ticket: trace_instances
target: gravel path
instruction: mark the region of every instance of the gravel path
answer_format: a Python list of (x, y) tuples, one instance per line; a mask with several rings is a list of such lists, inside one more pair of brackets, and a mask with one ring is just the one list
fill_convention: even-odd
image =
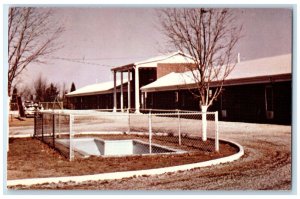
[(75, 189), (120, 190), (291, 190), (291, 126), (241, 123), (220, 122), (220, 138), (236, 141), (243, 146), (245, 150), (245, 154), (242, 159), (231, 163), (209, 167), (174, 173), (168, 173), (160, 175), (139, 177), (126, 179), (105, 181), (93, 181), (77, 184), (71, 182), (67, 183), (36, 185), (29, 188), (32, 189)]

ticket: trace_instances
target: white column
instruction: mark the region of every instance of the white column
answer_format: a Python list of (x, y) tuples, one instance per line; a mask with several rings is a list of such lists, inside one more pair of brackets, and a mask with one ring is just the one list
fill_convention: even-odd
[(127, 90), (128, 94), (128, 109), (132, 108), (131, 107), (131, 90), (130, 85), (131, 87), (130, 82), (130, 70), (128, 70), (128, 86)]
[(144, 92), (144, 97), (143, 108), (146, 109), (147, 107), (147, 92)]
[(114, 75), (113, 73), (114, 81), (114, 88), (113, 101), (114, 105), (113, 103), (113, 112), (116, 112), (117, 106), (117, 98), (116, 93), (117, 95), (116, 90), (116, 71), (113, 71)]
[(149, 125), (148, 123), (149, 133), (149, 153), (152, 154), (152, 125), (151, 112), (149, 112), (148, 117), (148, 121)]
[(136, 65), (135, 72), (135, 107), (136, 111), (134, 112), (139, 113), (140, 113), (140, 97), (139, 82), (139, 70), (137, 66)]
[(121, 91), (121, 95), (120, 96), (121, 100), (120, 98), (121, 102), (120, 105), (121, 103), (121, 112), (123, 112), (124, 103), (123, 90), (123, 71), (121, 71), (121, 89), (120, 87)]
[(145, 100), (144, 92), (142, 92), (141, 95), (141, 100), (140, 104), (142, 109), (144, 109), (144, 98)]

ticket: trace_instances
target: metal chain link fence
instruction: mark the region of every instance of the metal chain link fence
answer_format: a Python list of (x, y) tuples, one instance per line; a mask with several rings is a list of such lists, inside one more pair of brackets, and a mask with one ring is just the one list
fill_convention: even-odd
[[(68, 113), (44, 113), (36, 115), (35, 120), (35, 136), (59, 151), (65, 156), (71, 160), (82, 156), (81, 152), (76, 151), (76, 142), (72, 139), (82, 137), (94, 137), (104, 140), (138, 140), (146, 145), (143, 147), (150, 153), (160, 153), (160, 147), (162, 146), (173, 149), (192, 152), (201, 150), (207, 152), (219, 151), (218, 116), (218, 112), (208, 112), (204, 115), (200, 112), (183, 111), (175, 110), (171, 111), (159, 110), (142, 110), (140, 114), (131, 113), (131, 111), (123, 112), (111, 112), (107, 111), (103, 112), (98, 110), (96, 111), (72, 111), (72, 114)], [(206, 121), (202, 120), (205, 115)]]
[[(36, 113), (34, 117), (34, 137), (41, 140), (42, 141), (58, 151), (64, 156), (69, 159), (73, 158), (69, 155), (73, 153), (73, 149), (70, 146), (72, 136), (70, 127), (72, 127), (71, 120), (70, 121), (71, 115), (54, 113)], [(62, 140), (65, 140), (65, 143), (62, 144)]]

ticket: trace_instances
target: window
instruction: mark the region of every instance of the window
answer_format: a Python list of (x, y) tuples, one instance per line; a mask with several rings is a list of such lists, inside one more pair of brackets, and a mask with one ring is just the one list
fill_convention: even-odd
[(181, 106), (184, 107), (185, 105), (185, 96), (186, 96), (183, 92), (181, 95)]
[(175, 102), (178, 103), (179, 101), (179, 94), (177, 90), (175, 93)]
[(273, 97), (273, 87), (269, 86), (266, 86), (265, 89), (265, 102), (266, 118), (269, 119), (274, 119), (274, 114), (273, 99), (274, 95)]
[(271, 86), (266, 86), (265, 91), (265, 105), (266, 111), (273, 111), (273, 87)]

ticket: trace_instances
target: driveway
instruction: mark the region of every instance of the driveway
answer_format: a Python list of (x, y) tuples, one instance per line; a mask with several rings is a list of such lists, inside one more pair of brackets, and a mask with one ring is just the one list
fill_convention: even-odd
[[(114, 190), (290, 190), (292, 181), (291, 154), (292, 141), (291, 126), (241, 123), (231, 122), (219, 122), (220, 138), (231, 140), (237, 142), (243, 146), (246, 154), (239, 160), (231, 163), (208, 167), (190, 170), (188, 171), (151, 176), (138, 177), (127, 179), (99, 181), (91, 181), (79, 184), (75, 184), (74, 182), (42, 185), (36, 185), (30, 188), (57, 189), (81, 189)], [(21, 132), (21, 130), (16, 130), (16, 132)]]

